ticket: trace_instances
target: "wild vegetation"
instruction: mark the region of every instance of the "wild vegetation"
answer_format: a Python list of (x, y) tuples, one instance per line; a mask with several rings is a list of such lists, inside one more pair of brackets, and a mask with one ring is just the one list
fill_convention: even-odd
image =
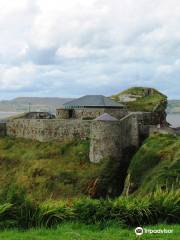
[(69, 142), (61, 142), (39, 143), (41, 142), (22, 139), (15, 139), (7, 137), (5, 138), (0, 138), (0, 185), (1, 183), (0, 196), (1, 200), (9, 194), (15, 186), (21, 186), (26, 191), (28, 196), (38, 201), (46, 200), (50, 198), (55, 199), (79, 196), (85, 194), (88, 190), (90, 182), (99, 175), (100, 165), (94, 165), (89, 163), (89, 140)]
[[(132, 228), (129, 232), (128, 228), (151, 225), (162, 224), (178, 224), (180, 221), (180, 210), (179, 171), (179, 153), (180, 137), (176, 137), (171, 135), (155, 135), (147, 139), (144, 144), (132, 159), (128, 171), (128, 177), (126, 180), (126, 187), (124, 191), (125, 196), (115, 197), (117, 198), (93, 199), (84, 195), (88, 195), (94, 197), (97, 182), (96, 179), (100, 178), (102, 186), (106, 186), (111, 189), (115, 183), (113, 179), (117, 178), (115, 171), (117, 166), (111, 167), (112, 161), (108, 160), (101, 164), (90, 164), (88, 156), (89, 148), (89, 140), (63, 143), (59, 142), (53, 143), (40, 143), (36, 141), (8, 138), (0, 138), (0, 182), (1, 186), (0, 195), (0, 229), (13, 229), (26, 230), (35, 228), (40, 230), (33, 230), (22, 233), (15, 230), (15, 235), (19, 239), (30, 236), (34, 237), (42, 234), (45, 239), (50, 239), (51, 234), (59, 234), (64, 236), (67, 228), (72, 228), (73, 234), (80, 234), (83, 239), (93, 239), (92, 237), (101, 236), (105, 239), (111, 236), (111, 239), (117, 239), (121, 236), (135, 237)], [(0, 233), (0, 238), (13, 239), (11, 230)], [(43, 230), (51, 227), (57, 227), (53, 230)], [(65, 239), (71, 239), (67, 233)], [(104, 187), (99, 189), (104, 192)], [(78, 230), (73, 226), (79, 226)], [(120, 226), (118, 231), (116, 226)], [(111, 234), (113, 230), (115, 234)]]
[[(55, 142), (41, 143), (36, 141), (6, 137), (7, 138), (0, 138), (0, 182), (1, 186), (0, 191), (0, 200), (3, 201), (19, 185), (27, 194), (32, 199), (40, 202), (49, 199), (63, 199), (77, 197), (86, 195), (93, 197), (107, 194), (108, 189), (114, 189), (108, 194), (115, 197), (122, 191), (123, 183), (119, 177), (119, 172), (123, 172), (123, 168), (117, 162), (110, 159), (105, 159), (101, 164), (92, 164), (89, 160), (89, 140), (66, 142)], [(108, 171), (110, 167), (113, 171)]]
[(123, 226), (129, 227), (138, 226), (142, 226), (151, 224), (166, 223), (178, 223), (180, 220), (180, 190), (163, 191), (158, 189), (152, 194), (150, 194), (143, 198), (141, 196), (131, 197), (120, 197), (113, 200), (111, 199), (97, 199), (83, 198), (67, 200), (51, 201), (37, 204), (37, 202), (33, 202), (26, 198), (23, 192), (15, 193), (8, 199), (8, 203), (2, 203), (0, 206), (0, 225), (1, 229), (6, 228), (14, 228), (25, 229), (41, 227), (54, 227), (65, 222), (77, 222), (85, 224), (93, 224), (104, 227), (110, 222), (115, 222)]
[(128, 171), (128, 175), (126, 180), (126, 184), (124, 192), (127, 193), (142, 194), (144, 195), (155, 190), (158, 186), (162, 189), (180, 189), (180, 138), (169, 134), (163, 135), (156, 134), (147, 139), (139, 150), (132, 159)]
[(137, 99), (134, 101), (124, 102), (124, 103), (127, 107), (129, 111), (143, 111), (148, 112), (153, 111), (155, 107), (159, 104), (162, 104), (163, 108), (165, 107), (166, 109), (166, 105), (167, 97), (155, 89), (153, 89), (153, 93), (149, 95), (149, 96), (145, 94), (145, 91), (146, 89), (142, 87), (134, 87), (126, 90), (117, 94), (111, 96), (111, 98), (117, 101), (119, 101), (120, 97), (124, 95), (132, 95)]

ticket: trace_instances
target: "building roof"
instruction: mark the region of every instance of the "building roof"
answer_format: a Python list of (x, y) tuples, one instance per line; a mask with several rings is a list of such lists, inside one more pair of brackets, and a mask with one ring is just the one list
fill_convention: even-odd
[(88, 95), (81, 97), (77, 99), (71, 101), (64, 104), (62, 105), (66, 108), (71, 108), (88, 107), (106, 107), (123, 108), (124, 106), (124, 105), (120, 103), (114, 101), (102, 95)]
[(105, 113), (101, 115), (94, 120), (101, 121), (119, 121), (119, 120), (112, 116), (107, 113)]

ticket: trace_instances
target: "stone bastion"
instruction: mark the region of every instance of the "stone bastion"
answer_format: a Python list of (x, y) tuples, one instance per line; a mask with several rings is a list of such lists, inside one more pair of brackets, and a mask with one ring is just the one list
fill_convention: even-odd
[(154, 121), (154, 117), (149, 113), (131, 113), (126, 116), (120, 120), (114, 121), (89, 120), (71, 119), (29, 119), (21, 118), (10, 120), (5, 123), (0, 123), (0, 136), (11, 136), (11, 137), (28, 139), (37, 140), (42, 142), (55, 141), (70, 141), (88, 139), (90, 142), (90, 148), (89, 157), (91, 162), (97, 163), (106, 158), (121, 159), (123, 156), (124, 149), (127, 149), (132, 147), (137, 149), (141, 142), (141, 136), (148, 136), (148, 127), (152, 125), (152, 121)]

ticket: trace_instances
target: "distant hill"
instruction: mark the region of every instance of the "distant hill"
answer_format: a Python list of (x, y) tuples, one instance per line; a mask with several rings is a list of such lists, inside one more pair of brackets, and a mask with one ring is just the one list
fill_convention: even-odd
[(69, 101), (73, 100), (73, 98), (62, 98), (54, 97), (50, 98), (42, 97), (21, 97), (10, 100), (6, 100), (0, 101), (0, 111), (9, 112), (24, 112), (29, 111), (29, 107), (31, 111), (46, 111), (55, 112), (56, 109), (62, 107), (63, 104)]
[[(69, 98), (49, 97), (20, 97), (10, 100), (4, 100), (0, 101), (0, 112), (25, 112), (29, 111), (29, 104), (31, 111), (49, 111), (54, 113), (56, 109), (62, 107), (63, 104), (74, 99), (75, 98)], [(136, 88), (131, 88), (124, 91), (116, 94), (110, 97), (112, 99), (119, 102), (123, 102), (127, 106), (129, 110), (136, 111), (148, 111), (153, 109), (159, 101), (166, 100), (166, 96), (154, 89), (150, 88), (134, 87)], [(169, 100), (167, 110), (168, 113), (180, 113), (180, 100)]]
[(175, 113), (180, 114), (180, 100), (169, 100), (168, 103), (167, 112), (170, 113)]

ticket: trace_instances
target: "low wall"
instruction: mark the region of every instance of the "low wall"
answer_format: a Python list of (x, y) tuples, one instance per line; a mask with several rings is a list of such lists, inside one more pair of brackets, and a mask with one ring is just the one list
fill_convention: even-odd
[(15, 120), (7, 122), (7, 135), (10, 136), (28, 139), (32, 139), (41, 141), (43, 142), (57, 140), (63, 141), (77, 139), (85, 139), (89, 138), (90, 132), (90, 127), (91, 121), (71, 120), (64, 120), (50, 119), (52, 120), (44, 119), (15, 119)]

